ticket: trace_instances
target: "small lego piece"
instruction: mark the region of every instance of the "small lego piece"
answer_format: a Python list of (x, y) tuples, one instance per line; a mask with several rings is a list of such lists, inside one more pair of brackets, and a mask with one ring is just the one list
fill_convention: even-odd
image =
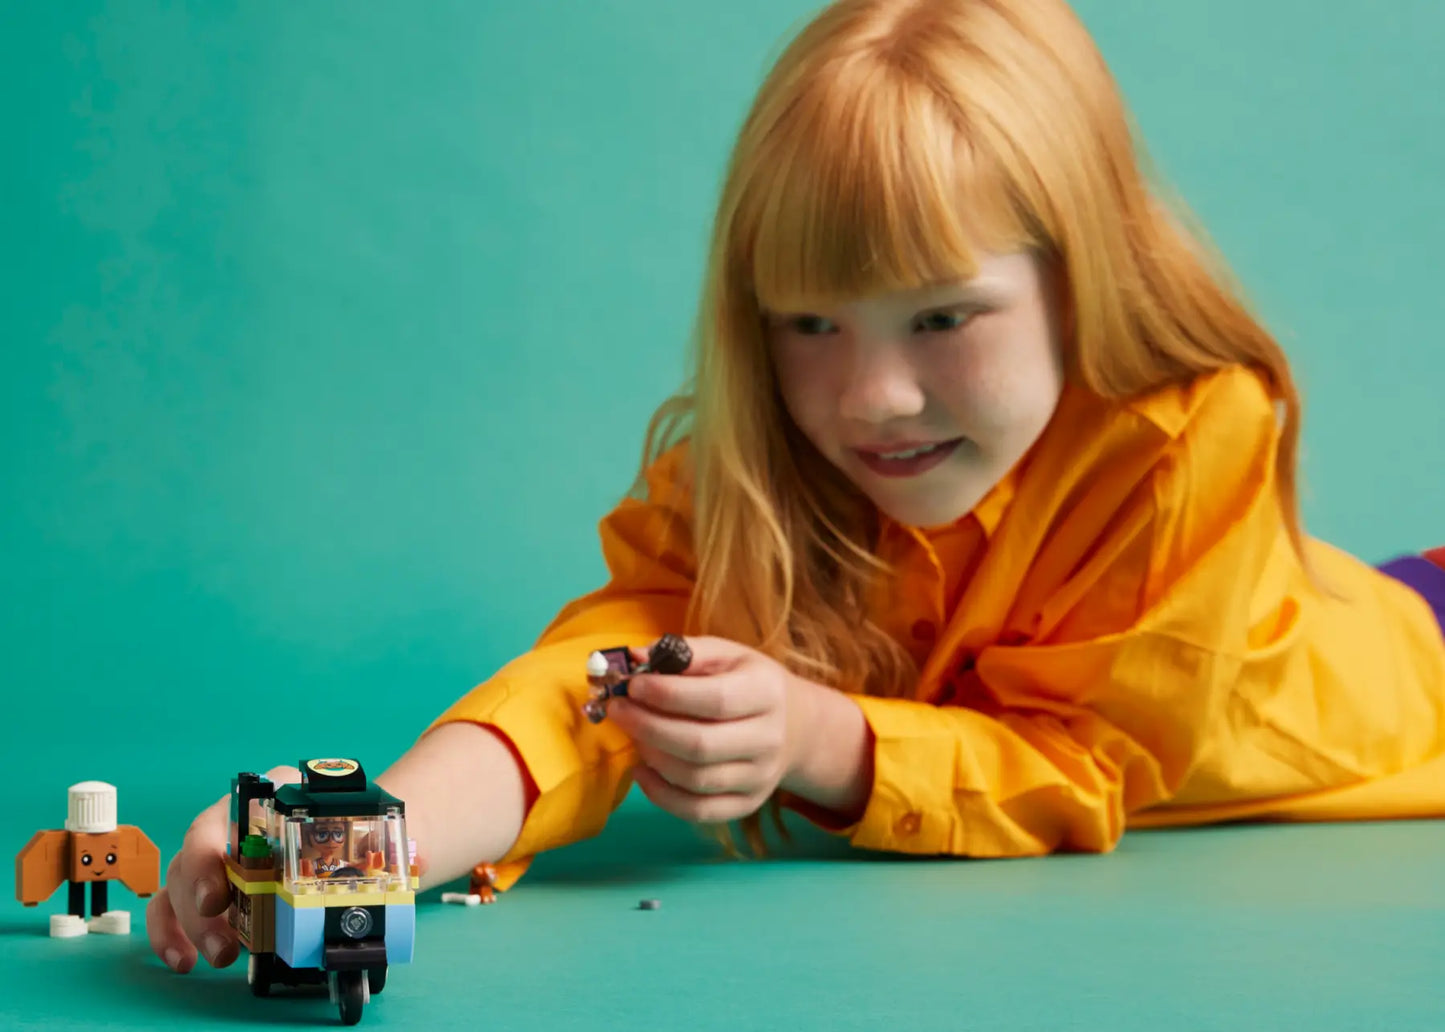
[(693, 656), (690, 648), (682, 637), (672, 634), (666, 634), (650, 650), (648, 663), (642, 668), (668, 675), (682, 674), (690, 666)]
[(643, 910), (655, 910), (660, 909), (660, 901), (655, 899), (645, 899), (640, 901), (638, 909)]
[(684, 673), (693, 660), (692, 652), (684, 639), (675, 634), (666, 634), (651, 647), (647, 661), (640, 665), (634, 665), (630, 650), (624, 646), (595, 651), (588, 656), (586, 674), (591, 690), (588, 700), (581, 709), (590, 722), (596, 724), (601, 722), (606, 718), (607, 702), (612, 697), (626, 697), (630, 680), (635, 674), (653, 672), (671, 675)]
[(492, 864), (482, 863), (476, 865), (470, 873), (468, 893), (448, 892), (442, 894), (441, 901), (445, 904), (457, 904), (472, 906), (494, 903), (496, 899), (495, 882), (497, 875), (496, 869)]
[[(117, 824), (117, 791), (114, 785), (97, 781), (75, 783), (68, 790), (68, 813), (64, 828), (38, 831), (16, 857), (17, 898), (24, 906), (35, 906), (49, 898), (62, 882), (69, 882), (68, 912), (50, 917), (50, 936), (58, 938), (75, 937), (89, 933), (123, 935), (130, 933), (130, 912), (109, 909), (108, 884), (118, 879), (140, 898), (152, 896), (160, 886), (160, 852), (138, 827)], [(86, 920), (86, 886), (89, 886), (91, 921)]]
[(496, 897), (495, 892), (496, 868), (492, 865), (484, 863), (476, 865), (472, 870), (470, 877), (470, 893), (477, 896), (482, 903), (487, 904), (495, 903)]

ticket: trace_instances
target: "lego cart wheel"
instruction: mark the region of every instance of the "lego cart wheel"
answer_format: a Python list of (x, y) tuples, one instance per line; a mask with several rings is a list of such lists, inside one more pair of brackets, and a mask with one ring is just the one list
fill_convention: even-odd
[(344, 970), (331, 973), (331, 990), (338, 1007), (342, 1025), (355, 1025), (360, 1021), (364, 1006), (369, 997), (368, 979), (364, 970)]
[(388, 968), (384, 965), (367, 969), (367, 978), (370, 994), (375, 995), (381, 993), (385, 986)]
[(258, 997), (267, 997), (270, 993), (274, 973), (275, 959), (274, 954), (268, 953), (251, 953), (248, 962), (247, 978), (253, 994)]

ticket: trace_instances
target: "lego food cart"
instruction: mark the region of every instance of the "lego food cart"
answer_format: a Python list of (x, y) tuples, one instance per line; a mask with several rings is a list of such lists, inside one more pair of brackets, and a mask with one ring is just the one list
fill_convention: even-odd
[(280, 786), (255, 773), (241, 772), (232, 782), (230, 828), (226, 861), (231, 893), (230, 922), (248, 953), (248, 981), (256, 996), (268, 996), (273, 986), (326, 985), (345, 1025), (357, 1024), (370, 997), (383, 991), (389, 966), (412, 961), (418, 876), (407, 836), (403, 802), (367, 780), (360, 763), (350, 759), (314, 759), (300, 763), (301, 784)]

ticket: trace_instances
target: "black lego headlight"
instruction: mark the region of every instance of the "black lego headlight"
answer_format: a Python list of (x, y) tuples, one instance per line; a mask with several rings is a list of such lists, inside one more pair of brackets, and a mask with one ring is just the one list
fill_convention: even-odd
[(349, 938), (359, 940), (364, 938), (371, 933), (374, 925), (373, 917), (366, 908), (357, 906), (348, 908), (340, 914), (339, 925), (340, 931)]

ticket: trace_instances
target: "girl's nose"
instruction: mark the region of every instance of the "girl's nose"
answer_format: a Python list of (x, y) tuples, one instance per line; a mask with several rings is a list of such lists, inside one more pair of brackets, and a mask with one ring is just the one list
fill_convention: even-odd
[(862, 346), (854, 349), (849, 375), (845, 378), (839, 402), (840, 415), (845, 419), (856, 423), (879, 424), (915, 417), (923, 411), (925, 395), (915, 370), (900, 348), (893, 346)]

